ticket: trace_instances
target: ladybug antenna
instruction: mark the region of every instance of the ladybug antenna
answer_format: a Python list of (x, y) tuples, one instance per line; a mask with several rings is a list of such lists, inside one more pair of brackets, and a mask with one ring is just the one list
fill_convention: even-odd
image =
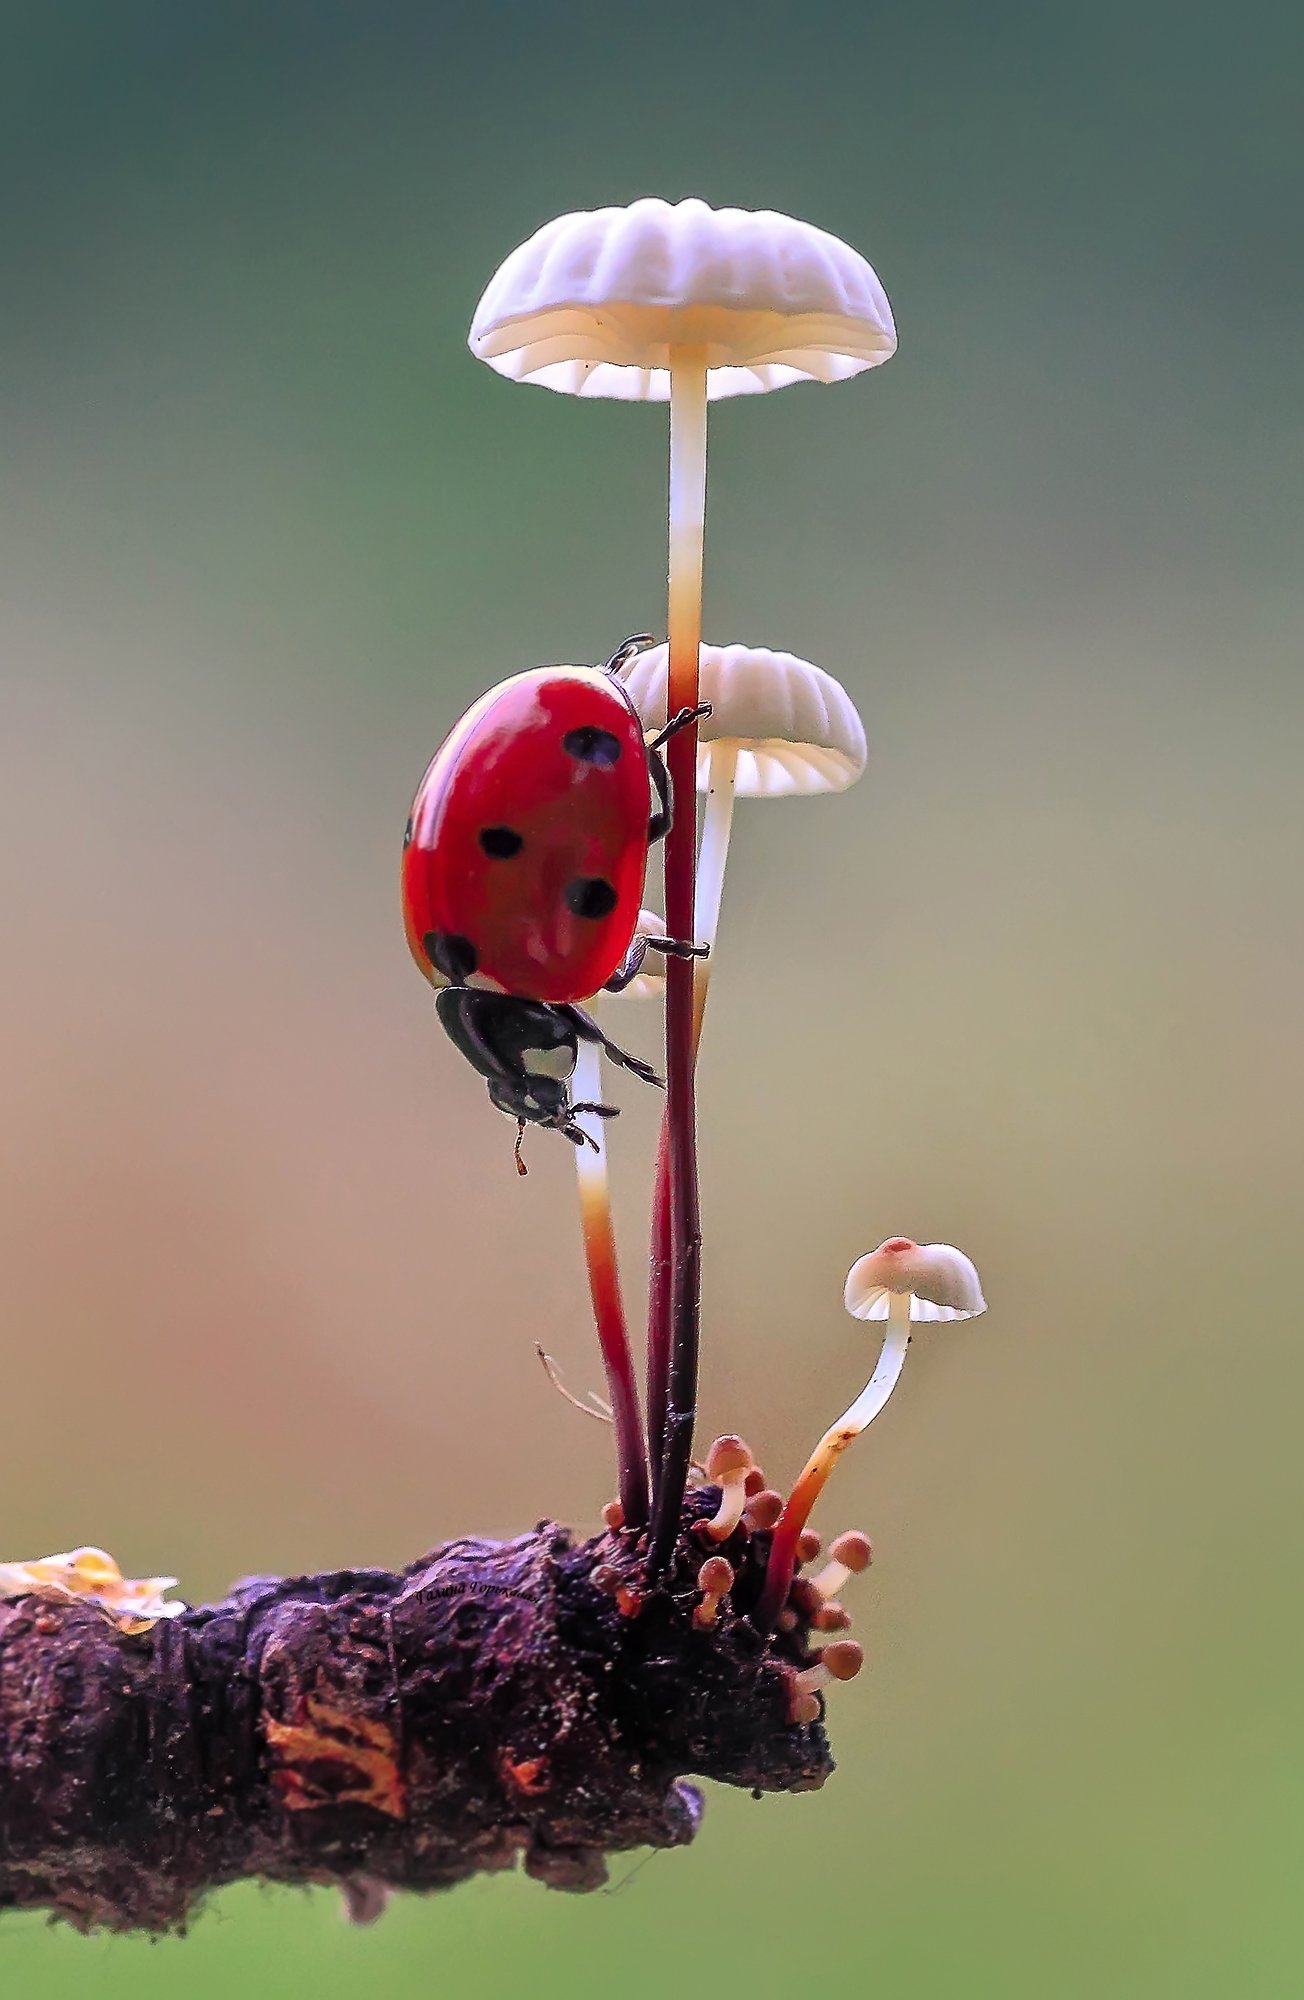
[(517, 1134), (514, 1146), (514, 1159), (518, 1176), (523, 1177), (527, 1176), (529, 1171), (522, 1155), (522, 1144), (526, 1127), (526, 1121), (517, 1119)]
[(655, 644), (654, 635), (648, 634), (636, 634), (626, 638), (607, 662), (604, 671), (616, 676), (627, 663), (640, 651)]

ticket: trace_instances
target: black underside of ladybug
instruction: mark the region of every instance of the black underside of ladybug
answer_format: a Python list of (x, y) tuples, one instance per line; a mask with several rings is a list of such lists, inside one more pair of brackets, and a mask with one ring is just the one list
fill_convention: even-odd
[(598, 1044), (609, 1059), (649, 1083), (660, 1086), (661, 1080), (649, 1065), (613, 1044), (590, 1014), (574, 1004), (547, 1003), (452, 984), (440, 991), (435, 1002), (439, 1018), (454, 1045), (487, 1081), (491, 1102), (521, 1125), (534, 1124), (560, 1131), (576, 1145), (592, 1143), (575, 1121), (579, 1111), (614, 1117), (616, 1107), (572, 1103), (569, 1091), (581, 1040)]

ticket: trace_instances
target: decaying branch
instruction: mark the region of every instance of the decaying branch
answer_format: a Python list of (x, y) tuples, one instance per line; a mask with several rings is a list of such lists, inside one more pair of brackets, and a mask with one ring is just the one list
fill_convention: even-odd
[(654, 1593), (639, 1599), (640, 1559), (618, 1533), (582, 1542), (548, 1522), (511, 1542), (453, 1541), (398, 1573), (370, 1569), (244, 1581), (226, 1598), (130, 1638), (94, 1607), (21, 1598), (0, 1604), (0, 1909), (45, 1907), (82, 1928), (166, 1930), (183, 1926), (207, 1891), (242, 1878), (339, 1885), (364, 1910), (379, 1886), (430, 1891), (522, 1860), (527, 1873), (551, 1887), (590, 1890), (606, 1879), (606, 1855), (691, 1841), (703, 1807), (689, 1775), (764, 1791), (818, 1787), (832, 1767), (821, 1723), (793, 1723), (795, 1673), (810, 1661), (806, 1623), (766, 1640), (745, 1614), (759, 1592), (768, 1537), (741, 1527), (723, 1547), (737, 1581), (709, 1626), (693, 1620), (709, 1517), (720, 1497), (709, 1487), (690, 1495), (670, 1568)]

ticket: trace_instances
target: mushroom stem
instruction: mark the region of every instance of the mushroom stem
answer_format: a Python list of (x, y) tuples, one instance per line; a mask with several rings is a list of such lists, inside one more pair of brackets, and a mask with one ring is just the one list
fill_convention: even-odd
[[(693, 939), (711, 946), (709, 956), (694, 961), (693, 1036), (694, 1060), (700, 1047), (712, 959), (714, 955), (734, 804), (737, 749), (731, 742), (708, 746), (710, 777), (696, 881)], [(669, 1330), (668, 1299), (671, 1266), (668, 1122), (663, 1119), (655, 1172), (651, 1243), (648, 1327), (648, 1436), (654, 1462), (659, 1458), (664, 1431)]]
[(733, 812), (738, 751), (736, 745), (728, 741), (708, 746), (709, 780), (698, 866), (693, 940), (710, 946), (708, 954), (694, 963), (694, 1049), (699, 1048), (717, 934)]
[(815, 1503), (841, 1453), (883, 1408), (900, 1378), (910, 1339), (911, 1296), (907, 1293), (891, 1293), (886, 1333), (879, 1358), (868, 1384), (835, 1425), (826, 1432), (799, 1475), (775, 1530), (768, 1558), (764, 1585), (755, 1610), (756, 1622), (764, 1632), (772, 1629), (785, 1604), (795, 1568), (800, 1537)]
[(668, 1114), (663, 1113), (654, 1173), (648, 1294), (647, 1358), (647, 1428), (650, 1459), (654, 1468), (659, 1466), (663, 1449), (669, 1372), (670, 1296), (672, 1261)]
[[(610, 1197), (603, 1119), (581, 1112), (575, 1120), (594, 1142), (575, 1149), (582, 1232), (595, 1323), (608, 1386), (615, 1437), (620, 1499), (626, 1524), (637, 1529), (648, 1520), (648, 1485), (636, 1381), (620, 1287)], [(576, 1102), (601, 1101), (601, 1050), (596, 1043), (581, 1042), (573, 1081)]]
[[(695, 1131), (693, 961), (671, 958), (667, 967), (666, 1042), (670, 1263), (667, 1327), (657, 1342), (665, 1414), (657, 1462), (649, 1574), (663, 1568), (675, 1540), (691, 1454), (698, 1367), (701, 1244)], [(701, 594), (706, 484), (707, 358), (703, 347), (676, 347), (671, 349), (668, 617), (668, 715), (697, 705), (701, 623)], [(667, 767), (679, 808), (667, 836), (665, 862), (665, 917), (670, 936), (692, 937), (696, 848), (695, 792), (697, 729), (695, 724), (679, 731), (667, 744)]]

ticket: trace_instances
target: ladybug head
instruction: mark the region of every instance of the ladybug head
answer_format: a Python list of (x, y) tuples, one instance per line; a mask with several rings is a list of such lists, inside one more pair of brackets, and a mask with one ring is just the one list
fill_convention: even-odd
[(570, 1105), (566, 1082), (548, 1076), (527, 1074), (521, 1077), (489, 1079), (488, 1086), (490, 1099), (497, 1108), (514, 1119), (550, 1127), (563, 1125), (570, 1121)]
[(565, 1082), (535, 1075), (521, 1081), (494, 1079), (488, 1082), (488, 1091), (492, 1104), (522, 1125), (533, 1124), (563, 1133), (576, 1146), (595, 1146), (596, 1142), (575, 1121), (576, 1113), (584, 1112), (607, 1118), (618, 1115), (618, 1108), (594, 1103), (571, 1104)]

